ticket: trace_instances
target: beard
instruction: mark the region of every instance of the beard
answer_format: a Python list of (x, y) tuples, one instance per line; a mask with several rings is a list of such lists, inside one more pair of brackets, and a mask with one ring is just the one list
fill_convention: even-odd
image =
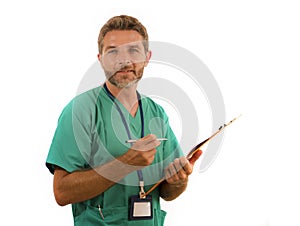
[[(142, 78), (144, 69), (143, 67), (137, 71), (126, 67), (125, 67), (120, 70), (116, 72), (113, 73), (108, 71), (104, 71), (106, 76), (106, 77), (110, 83), (119, 88), (129, 88), (138, 83), (141, 78)], [(121, 71), (130, 71), (130, 72), (122, 74), (119, 74), (117, 73)]]

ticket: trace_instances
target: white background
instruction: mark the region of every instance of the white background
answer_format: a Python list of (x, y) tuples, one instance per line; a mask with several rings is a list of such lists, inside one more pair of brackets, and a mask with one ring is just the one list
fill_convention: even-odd
[[(198, 173), (196, 167), (187, 190), (181, 197), (171, 203), (161, 203), (168, 213), (165, 225), (238, 226), (253, 226), (300, 225), (299, 149), (297, 140), (299, 132), (299, 89), (298, 85), (300, 53), (299, 7), (296, 0), (275, 1), (259, 0), (248, 1), (228, 0), (195, 1), (197, 5), (188, 1), (161, 1), (157, 2), (145, 1), (50, 1), (16, 0), (0, 2), (0, 58), (1, 138), (0, 149), (2, 154), (1, 175), (1, 221), (9, 225), (73, 225), (70, 206), (60, 207), (56, 204), (52, 194), (52, 176), (45, 167), (45, 161), (58, 118), (62, 109), (75, 94), (83, 75), (96, 59), (97, 51), (97, 37), (100, 28), (107, 19), (118, 14), (128, 14), (139, 18), (148, 29), (151, 40), (174, 43), (193, 52), (210, 68), (222, 91), (226, 107), (226, 116), (228, 120), (241, 113), (244, 115), (227, 130), (221, 151), (213, 165), (205, 173)], [(205, 134), (211, 133), (210, 128), (201, 127)]]

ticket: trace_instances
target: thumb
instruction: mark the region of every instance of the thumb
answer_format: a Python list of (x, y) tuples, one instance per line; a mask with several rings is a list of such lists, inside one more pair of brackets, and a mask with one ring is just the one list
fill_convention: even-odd
[(196, 151), (189, 160), (190, 164), (194, 165), (195, 163), (199, 158), (202, 154), (202, 149), (201, 151), (200, 149)]

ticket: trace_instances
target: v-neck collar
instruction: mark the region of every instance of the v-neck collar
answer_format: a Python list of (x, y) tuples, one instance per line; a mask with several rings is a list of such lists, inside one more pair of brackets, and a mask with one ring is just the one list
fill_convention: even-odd
[(103, 86), (106, 93), (111, 100), (112, 100), (114, 104), (118, 105), (118, 107), (122, 109), (122, 113), (125, 113), (126, 117), (128, 114), (131, 119), (135, 119), (138, 118), (137, 115), (140, 114), (140, 105), (142, 104), (141, 101), (141, 97), (139, 93), (137, 91), (138, 105), (138, 106), (134, 116), (133, 116), (127, 108), (112, 94), (105, 83), (104, 84)]
[[(145, 136), (144, 135), (144, 119), (142, 103), (141, 97), (139, 93), (137, 91), (138, 103), (138, 108), (136, 113), (133, 117), (130, 113), (118, 99), (114, 97), (112, 93), (109, 90), (105, 82), (103, 86), (108, 96), (113, 102), (120, 115), (121, 118), (129, 139), (131, 139), (130, 129), (129, 128), (130, 124), (133, 125), (131, 124), (136, 125), (138, 119), (139, 123), (140, 121), (141, 129), (141, 137)], [(130, 123), (129, 125), (128, 125), (124, 112), (126, 112), (127, 118), (129, 118)], [(137, 116), (139, 115), (140, 117)]]

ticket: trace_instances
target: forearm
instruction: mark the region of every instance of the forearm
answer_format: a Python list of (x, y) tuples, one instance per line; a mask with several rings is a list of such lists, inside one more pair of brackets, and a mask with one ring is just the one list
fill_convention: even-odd
[(110, 162), (96, 168), (82, 171), (77, 171), (72, 173), (68, 173), (64, 170), (60, 169), (55, 170), (54, 183), (54, 192), (56, 200), (59, 205), (66, 205), (71, 203), (75, 203), (87, 200), (99, 195), (105, 191), (127, 175), (128, 174), (136, 170), (134, 166), (126, 165), (126, 160), (121, 157)]
[(69, 173), (63, 169), (59, 168), (55, 168), (54, 179), (54, 192), (56, 200), (59, 205), (68, 205), (66, 204), (81, 202), (93, 198), (102, 193), (129, 174), (130, 173), (143, 168), (151, 164), (154, 159), (156, 151), (156, 148), (160, 143), (155, 136), (150, 134), (144, 137), (138, 141), (125, 153), (112, 161), (93, 169), (73, 172)]
[(187, 179), (179, 183), (171, 184), (166, 181), (166, 180), (162, 182), (162, 183), (159, 188), (160, 193), (160, 197), (167, 201), (170, 201), (175, 199), (185, 191), (188, 183), (188, 179), (186, 178)]

